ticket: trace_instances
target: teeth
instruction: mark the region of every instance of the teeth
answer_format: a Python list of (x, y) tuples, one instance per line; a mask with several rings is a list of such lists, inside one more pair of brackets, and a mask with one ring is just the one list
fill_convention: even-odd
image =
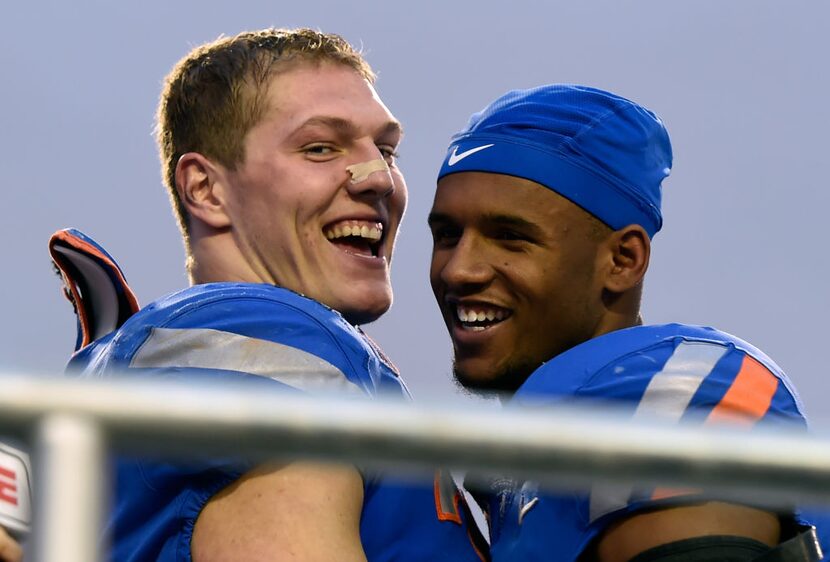
[(332, 240), (337, 238), (354, 236), (377, 242), (382, 237), (383, 227), (381, 223), (373, 223), (369, 224), (365, 223), (357, 224), (353, 220), (351, 224), (338, 224), (325, 230), (324, 233), (327, 239)]
[[(457, 306), (456, 311), (458, 319), (463, 323), (482, 322), (488, 321), (490, 322), (503, 320), (508, 315), (506, 311), (499, 309), (475, 310), (465, 308), (461, 306)], [(474, 327), (478, 329), (483, 327)]]

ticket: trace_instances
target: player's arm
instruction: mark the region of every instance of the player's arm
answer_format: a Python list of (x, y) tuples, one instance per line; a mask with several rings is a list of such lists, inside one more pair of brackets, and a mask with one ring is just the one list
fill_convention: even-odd
[(23, 558), (23, 551), (19, 544), (7, 533), (3, 527), (0, 527), (0, 562), (21, 562)]
[(762, 548), (761, 544), (753, 544), (752, 540), (770, 547), (778, 544), (781, 530), (778, 517), (772, 513), (749, 507), (719, 502), (708, 502), (700, 505), (672, 507), (633, 515), (611, 526), (600, 538), (596, 550), (597, 559), (601, 562), (626, 562), (639, 554), (659, 546), (674, 543), (677, 550), (695, 550), (702, 556), (701, 560), (718, 558), (717, 549), (724, 548), (722, 542), (706, 540), (686, 543), (678, 542), (688, 539), (719, 536), (738, 538), (730, 548), (745, 548), (748, 560), (757, 556), (760, 552), (753, 553), (753, 547)]
[(337, 560), (344, 562), (366, 562), (360, 539), (359, 526), (363, 500), (363, 484), (361, 474), (354, 468), (295, 462), (284, 465), (263, 466), (246, 473), (243, 477), (220, 492), (208, 502), (196, 520), (191, 548), (193, 562), (217, 562), (231, 560), (244, 560), (248, 562), (293, 561), (312, 562)]

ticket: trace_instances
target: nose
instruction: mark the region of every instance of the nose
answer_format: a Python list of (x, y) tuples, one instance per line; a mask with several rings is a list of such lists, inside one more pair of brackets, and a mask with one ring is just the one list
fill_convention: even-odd
[(460, 294), (467, 294), (481, 289), (490, 283), (493, 277), (493, 269), (488, 258), (486, 245), (473, 234), (464, 232), (455, 245), (445, 248), (437, 247), (433, 253), (433, 282), (439, 281), (449, 291)]
[(366, 156), (375, 156), (364, 161), (357, 162), (347, 167), (350, 177), (347, 183), (347, 190), (353, 195), (369, 195), (380, 198), (391, 195), (395, 190), (395, 184), (389, 167), (379, 150), (375, 147), (372, 153), (367, 153)]

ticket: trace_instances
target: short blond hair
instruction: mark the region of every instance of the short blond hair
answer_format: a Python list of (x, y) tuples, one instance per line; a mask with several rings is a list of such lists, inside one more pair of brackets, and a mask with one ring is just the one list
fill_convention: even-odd
[(162, 175), (189, 254), (189, 233), (188, 216), (176, 189), (175, 173), (179, 157), (188, 152), (198, 152), (232, 169), (244, 159), (244, 138), (251, 128), (259, 122), (267, 108), (264, 102), (274, 72), (292, 63), (337, 63), (353, 68), (372, 84), (376, 76), (361, 54), (339, 35), (322, 33), (308, 28), (290, 29), (269, 28), (257, 31), (244, 32), (232, 37), (223, 37), (195, 48), (177, 63), (165, 79), (157, 112), (156, 135), (162, 167)]

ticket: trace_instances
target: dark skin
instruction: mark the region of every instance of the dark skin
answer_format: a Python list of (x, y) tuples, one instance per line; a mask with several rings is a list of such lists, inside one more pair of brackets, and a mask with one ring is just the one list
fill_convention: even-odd
[[(430, 275), (432, 287), (454, 344), (456, 377), (466, 388), (514, 392), (539, 365), (569, 348), (606, 333), (640, 324), (640, 297), (650, 255), (650, 240), (643, 228), (635, 224), (613, 231), (582, 209), (547, 188), (528, 180), (498, 174), (463, 172), (445, 176), (439, 182), (429, 222), (434, 242)], [(667, 508), (634, 515), (608, 528), (596, 543), (596, 557), (603, 562), (623, 562), (650, 548), (683, 539), (711, 535), (731, 535), (751, 538), (772, 546), (780, 540), (780, 524), (775, 514), (743, 506), (709, 501), (699, 505)]]
[[(465, 387), (515, 391), (541, 363), (578, 344), (602, 334), (639, 323), (639, 288), (648, 262), (649, 248), (645, 232), (638, 225), (614, 232), (570, 202), (533, 182), (504, 175), (464, 172), (441, 179), (429, 221), (434, 241), (430, 281), (454, 343), (456, 373)], [(466, 329), (459, 319), (459, 309), (506, 315), (504, 319), (482, 330)]]

